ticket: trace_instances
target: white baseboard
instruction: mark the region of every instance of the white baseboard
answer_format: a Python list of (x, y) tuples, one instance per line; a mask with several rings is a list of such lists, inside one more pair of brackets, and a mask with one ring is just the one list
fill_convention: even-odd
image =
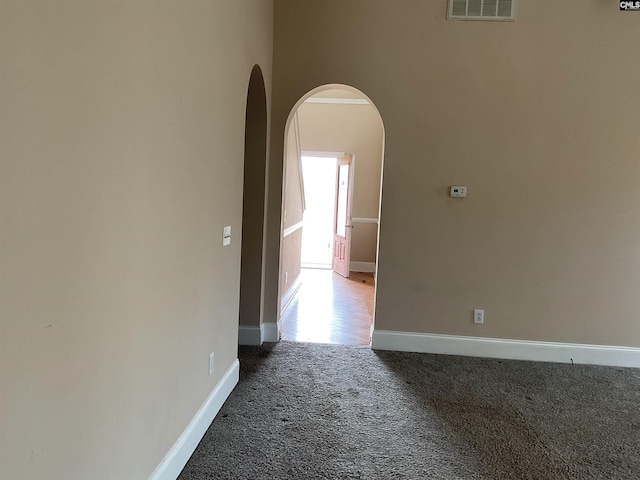
[(376, 265), (375, 262), (361, 262), (351, 261), (349, 265), (350, 271), (357, 272), (366, 272), (370, 273), (375, 272)]
[(372, 349), (399, 351), (510, 359), (566, 363), (587, 364), (640, 368), (640, 348), (599, 345), (575, 344), (476, 337), (374, 330), (372, 340)]
[(251, 345), (255, 346), (263, 344), (263, 334), (261, 326), (248, 326), (240, 325), (238, 333), (238, 345)]
[(263, 330), (263, 342), (277, 342), (280, 340), (279, 333), (280, 329), (279, 327), (279, 323), (266, 323), (266, 322), (262, 324)]
[(301, 287), (302, 283), (301, 274), (299, 274), (296, 278), (291, 284), (289, 288), (283, 295), (281, 299), (281, 307), (280, 312), (283, 313), (293, 300), (295, 296)]
[(259, 326), (247, 326), (239, 325), (238, 344), (241, 345), (258, 346), (265, 342), (275, 342), (279, 341), (279, 325), (276, 323), (271, 323), (267, 322), (262, 324)]
[(239, 380), (239, 363), (237, 358), (219, 382), (200, 408), (186, 428), (149, 478), (149, 480), (175, 480), (182, 470), (191, 456), (213, 420)]

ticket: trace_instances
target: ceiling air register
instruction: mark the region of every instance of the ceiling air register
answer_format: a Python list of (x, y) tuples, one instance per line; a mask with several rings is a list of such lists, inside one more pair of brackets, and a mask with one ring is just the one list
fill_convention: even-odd
[(449, 0), (448, 18), (458, 20), (474, 20), (497, 21), (510, 21), (514, 20), (513, 4), (515, 0)]

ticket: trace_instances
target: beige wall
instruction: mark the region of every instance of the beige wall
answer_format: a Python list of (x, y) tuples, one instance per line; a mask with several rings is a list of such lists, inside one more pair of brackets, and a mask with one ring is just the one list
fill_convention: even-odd
[(300, 165), (300, 151), (299, 132), (297, 120), (295, 116), (287, 133), (287, 147), (285, 175), (285, 183), (282, 187), (284, 191), (283, 202), (283, 237), (279, 281), (280, 301), (296, 282), (297, 277), (300, 273), (301, 253), (302, 227), (296, 229), (290, 227), (295, 227), (303, 221), (304, 206)]
[(301, 265), (302, 227), (283, 238), (282, 255), (282, 261), (280, 281), (281, 300), (291, 288), (295, 286), (296, 282), (301, 271)]
[(360, 262), (375, 263), (377, 255), (378, 225), (374, 223), (359, 223), (357, 222), (353, 224), (351, 240), (351, 262)]
[[(0, 419), (0, 477), (4, 479), (147, 479), (237, 356), (237, 345), (244, 123), (248, 79), (255, 62), (261, 65), (270, 92), (272, 40), (272, 4), (266, 0), (210, 1), (1, 1), (0, 6), (0, 246)], [(234, 233), (232, 246), (221, 248), (222, 227), (231, 224)], [(208, 377), (209, 352), (216, 352), (216, 372)]]
[[(376, 317), (376, 329), (569, 342), (640, 346), (639, 297), (640, 277), (640, 174), (638, 122), (640, 63), (634, 60), (633, 48), (640, 40), (637, 15), (619, 12), (616, 3), (597, 0), (551, 0), (519, 1), (516, 22), (501, 23), (446, 21), (446, 0), (350, 0), (275, 0), (274, 93), (271, 179), (278, 179), (286, 117), (297, 100), (309, 90), (326, 83), (345, 83), (360, 89), (374, 101), (384, 120), (386, 139)], [(446, 188), (454, 183), (469, 186), (467, 199), (450, 199)], [(471, 321), (473, 307), (486, 309), (485, 326), (474, 326)], [(279, 222), (277, 209), (270, 207), (270, 226)], [(277, 238), (269, 235), (268, 251), (277, 250)], [(270, 193), (270, 201), (278, 203), (277, 181)]]
[[(352, 217), (377, 218), (379, 209), (383, 135), (383, 129), (379, 114), (372, 105), (303, 103), (298, 109), (301, 147), (303, 151), (334, 151), (355, 155), (354, 179), (352, 209)], [(364, 262), (376, 262), (377, 229), (365, 224), (355, 224), (352, 234), (351, 261)], [(354, 93), (331, 89), (320, 94), (325, 97), (329, 95), (333, 98), (354, 98)]]
[(283, 202), (284, 206), (283, 211), (283, 228), (286, 229), (294, 226), (303, 221), (304, 205), (302, 187), (302, 180), (300, 168), (300, 145), (298, 131), (295, 127), (295, 119), (288, 132), (287, 144), (286, 175), (285, 183), (286, 187)]

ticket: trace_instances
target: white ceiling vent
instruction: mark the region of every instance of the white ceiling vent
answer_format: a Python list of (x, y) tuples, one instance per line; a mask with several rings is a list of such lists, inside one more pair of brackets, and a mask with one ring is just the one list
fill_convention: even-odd
[(514, 21), (514, 15), (513, 6), (514, 0), (449, 0), (448, 19), (467, 20), (505, 21)]

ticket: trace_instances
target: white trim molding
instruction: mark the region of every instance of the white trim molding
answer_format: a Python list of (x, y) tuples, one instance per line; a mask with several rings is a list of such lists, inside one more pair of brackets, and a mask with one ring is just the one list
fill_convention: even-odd
[(263, 328), (263, 342), (278, 342), (280, 339), (279, 333), (280, 329), (279, 321), (278, 323), (267, 322), (262, 324)]
[(151, 480), (175, 480), (178, 476), (195, 450), (213, 420), (239, 380), (239, 363), (236, 359), (205, 401), (177, 440), (148, 479)]
[(257, 346), (263, 344), (263, 331), (262, 326), (254, 326), (240, 325), (238, 333), (238, 345), (246, 345)]
[(375, 272), (376, 265), (375, 262), (363, 262), (351, 261), (350, 263), (349, 270), (355, 272), (365, 272), (370, 273)]
[(355, 217), (354, 217), (351, 218), (351, 223), (363, 223), (374, 224), (378, 224), (378, 219), (376, 218)]
[(369, 101), (363, 98), (341, 98), (319, 97), (308, 97), (303, 103), (329, 104), (335, 104), (358, 105), (370, 105)]
[(303, 150), (301, 155), (307, 157), (335, 158), (345, 156), (345, 152), (341, 152), (319, 151), (315, 151)]
[(303, 227), (303, 221), (301, 221), (283, 230), (283, 238), (288, 236)]
[(279, 324), (277, 323), (266, 322), (261, 324), (260, 326), (249, 326), (239, 325), (238, 345), (257, 346), (261, 345), (265, 342), (275, 342), (279, 341)]
[(282, 314), (294, 299), (302, 284), (302, 276), (303, 275), (299, 274), (282, 297), (280, 307), (280, 313)]
[(640, 368), (640, 348), (617, 346), (580, 344), (504, 339), (404, 332), (379, 330), (374, 330), (372, 338), (372, 349), (385, 350), (496, 358), (564, 363), (589, 364), (611, 366)]

